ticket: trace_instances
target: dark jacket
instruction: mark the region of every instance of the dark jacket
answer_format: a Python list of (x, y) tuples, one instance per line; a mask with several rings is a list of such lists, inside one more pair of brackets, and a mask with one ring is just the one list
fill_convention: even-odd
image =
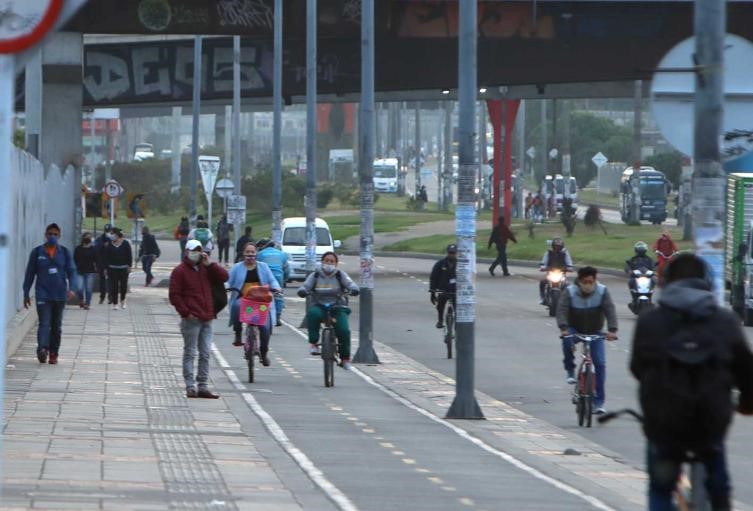
[(124, 239), (120, 246), (116, 246), (112, 243), (109, 243), (105, 249), (104, 254), (104, 261), (108, 268), (117, 269), (131, 268), (133, 261), (132, 249), (128, 241)]
[(437, 290), (454, 292), (456, 289), (456, 262), (452, 262), (446, 257), (435, 263), (430, 276), (430, 290)]
[(218, 241), (227, 241), (230, 237), (230, 233), (233, 229), (233, 225), (226, 220), (220, 220), (217, 225), (216, 233)]
[(104, 272), (107, 268), (105, 257), (105, 251), (107, 247), (111, 242), (106, 233), (104, 233), (96, 239), (94, 244), (96, 252), (96, 261), (98, 270)]
[(92, 245), (87, 247), (80, 245), (74, 249), (74, 259), (77, 272), (81, 274), (97, 273), (97, 249)]
[[(715, 297), (707, 283), (699, 279), (687, 279), (674, 282), (665, 287), (658, 302), (659, 307), (645, 312), (638, 317), (633, 339), (630, 370), (640, 384), (663, 365), (669, 340), (680, 330), (686, 328), (691, 330), (694, 344), (713, 346), (729, 372), (731, 385), (729, 389), (731, 403), (731, 393), (733, 386), (740, 390), (740, 406), (753, 411), (753, 356), (735, 313), (717, 306)], [(644, 410), (663, 405), (664, 396), (654, 392), (641, 391), (641, 399)], [(647, 437), (654, 442), (662, 441), (662, 425), (652, 423), (652, 417), (646, 415), (644, 425)]]
[(202, 264), (194, 265), (184, 258), (183, 262), (173, 270), (170, 277), (169, 300), (182, 319), (192, 315), (202, 321), (209, 321), (215, 318), (211, 288), (211, 284), (223, 283), (228, 280), (228, 272), (215, 262), (206, 267)]
[(626, 259), (625, 272), (631, 272), (634, 270), (644, 267), (652, 271), (655, 267), (655, 263), (652, 258), (646, 255), (636, 255), (627, 260)]
[(247, 243), (254, 242), (253, 238), (244, 234), (238, 240), (236, 244), (236, 257), (235, 261), (238, 262), (243, 258), (243, 249)]
[(514, 235), (507, 225), (499, 223), (492, 229), (488, 243), (488, 248), (490, 248), (494, 243), (498, 249), (504, 249), (510, 239), (516, 243), (518, 243)]
[(564, 271), (572, 271), (573, 267), (573, 261), (567, 249), (565, 248), (559, 251), (549, 250), (545, 253), (540, 264), (540, 270), (558, 269)]
[(603, 332), (604, 322), (606, 318), (608, 332), (617, 332), (617, 317), (615, 307), (607, 288), (602, 284), (597, 282), (594, 292), (588, 296), (583, 294), (577, 284), (573, 284), (567, 287), (560, 297), (556, 315), (558, 327), (562, 330), (572, 327), (576, 332), (588, 335)]
[(27, 264), (23, 286), (24, 298), (29, 298), (32, 285), (36, 279), (35, 292), (36, 301), (65, 301), (68, 290), (73, 288), (73, 280), (75, 271), (73, 258), (66, 247), (59, 244), (53, 258), (49, 257), (44, 245), (40, 245), (32, 250)]
[(155, 237), (153, 234), (147, 234), (143, 236), (142, 244), (140, 244), (138, 256), (140, 258), (145, 255), (152, 255), (160, 258), (161, 253)]

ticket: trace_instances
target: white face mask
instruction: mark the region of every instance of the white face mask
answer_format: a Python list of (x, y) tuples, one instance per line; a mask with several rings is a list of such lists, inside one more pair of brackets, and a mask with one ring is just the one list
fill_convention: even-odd
[(592, 294), (594, 292), (595, 288), (595, 283), (593, 284), (579, 284), (580, 290), (581, 290), (583, 294), (588, 295)]
[(197, 264), (200, 260), (202, 256), (201, 252), (197, 252), (191, 251), (187, 254), (188, 259), (192, 262)]
[(331, 274), (335, 272), (336, 268), (336, 266), (331, 264), (322, 264), (322, 269), (324, 273)]

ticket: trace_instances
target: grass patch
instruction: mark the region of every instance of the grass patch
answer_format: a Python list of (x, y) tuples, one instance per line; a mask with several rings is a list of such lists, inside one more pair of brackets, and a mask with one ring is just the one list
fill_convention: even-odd
[[(432, 213), (428, 213), (410, 212), (406, 211), (402, 214), (389, 214), (389, 212), (381, 212), (377, 211), (374, 215), (374, 232), (379, 233), (396, 232), (410, 227), (417, 224), (451, 218), (446, 214), (444, 218)], [(328, 224), (332, 233), (334, 239), (344, 240), (360, 233), (360, 216), (356, 215), (349, 215), (345, 216), (338, 216), (324, 217)]]
[[(564, 230), (560, 224), (551, 223), (536, 226), (533, 239), (529, 238), (526, 226), (522, 224), (514, 224), (513, 229), (518, 240), (517, 244), (509, 243), (508, 248), (508, 256), (512, 259), (540, 261), (546, 249), (546, 240), (558, 236), (562, 236), (576, 266), (589, 264), (597, 267), (623, 269), (624, 261), (633, 255), (633, 245), (641, 239), (651, 246), (661, 233), (662, 227), (649, 225), (631, 226), (623, 224), (605, 224), (609, 233), (605, 236), (601, 230), (591, 230), (579, 223), (573, 236), (569, 238), (564, 236)], [(385, 250), (442, 254), (447, 244), (455, 241), (454, 234), (429, 236), (397, 242), (386, 247)], [(482, 230), (477, 233), (477, 256), (482, 257), (496, 257), (495, 248), (486, 249), (490, 230)], [(692, 243), (680, 241), (682, 234), (679, 228), (670, 228), (671, 233), (681, 250), (692, 248)]]

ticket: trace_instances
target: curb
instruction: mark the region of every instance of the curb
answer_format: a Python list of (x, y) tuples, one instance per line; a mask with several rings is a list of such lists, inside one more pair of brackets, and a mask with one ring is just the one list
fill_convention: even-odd
[(22, 309), (15, 314), (7, 324), (6, 333), (5, 359), (2, 363), (7, 364), (9, 360), (14, 354), (25, 338), (37, 323), (38, 319), (35, 306), (28, 309)]

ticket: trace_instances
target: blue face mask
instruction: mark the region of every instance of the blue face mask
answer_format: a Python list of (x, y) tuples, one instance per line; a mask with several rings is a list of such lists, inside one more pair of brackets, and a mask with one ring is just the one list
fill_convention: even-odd
[(47, 237), (47, 244), (52, 246), (57, 244), (58, 240), (58, 237), (54, 235), (51, 235)]

